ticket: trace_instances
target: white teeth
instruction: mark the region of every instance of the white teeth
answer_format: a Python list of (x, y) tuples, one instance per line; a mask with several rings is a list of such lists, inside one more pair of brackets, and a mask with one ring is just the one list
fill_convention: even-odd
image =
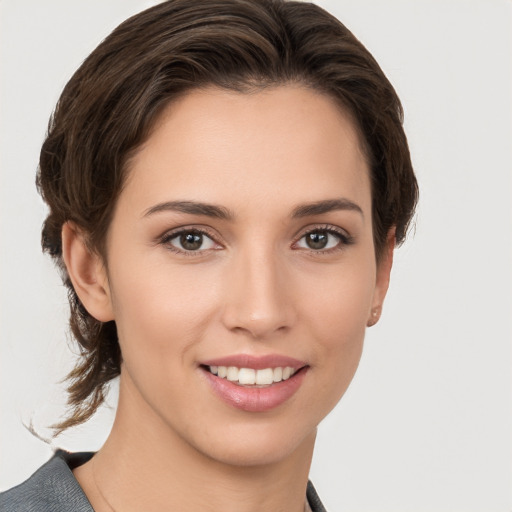
[(246, 385), (252, 385), (256, 383), (256, 371), (253, 369), (246, 368), (242, 368), (239, 370), (239, 374), (238, 378), (239, 384)]
[(216, 375), (221, 378), (225, 378), (230, 381), (240, 385), (249, 386), (253, 385), (262, 386), (268, 386), (275, 383), (289, 379), (295, 373), (295, 369), (291, 367), (284, 367), (268, 368), (256, 370), (251, 368), (238, 368), (233, 366), (229, 367), (223, 366), (210, 366), (209, 369), (211, 373)]
[(255, 379), (257, 385), (269, 385), (273, 383), (274, 381), (274, 377), (273, 379), (274, 372), (271, 367), (266, 369), (263, 369), (257, 370)]
[(227, 368), (227, 380), (232, 381), (238, 381), (239, 373), (239, 369), (236, 367), (235, 367), (232, 366)]

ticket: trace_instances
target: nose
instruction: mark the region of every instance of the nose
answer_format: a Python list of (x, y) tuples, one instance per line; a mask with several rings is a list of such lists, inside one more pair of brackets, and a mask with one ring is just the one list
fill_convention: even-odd
[(235, 257), (227, 273), (227, 281), (225, 291), (225, 299), (222, 317), (225, 327), (232, 331), (246, 334), (255, 339), (263, 339), (279, 332), (284, 332), (290, 329), (295, 321), (296, 314), (293, 305), (293, 295), (290, 282), (287, 278), (286, 264), (269, 250), (260, 250), (256, 251), (248, 251)]

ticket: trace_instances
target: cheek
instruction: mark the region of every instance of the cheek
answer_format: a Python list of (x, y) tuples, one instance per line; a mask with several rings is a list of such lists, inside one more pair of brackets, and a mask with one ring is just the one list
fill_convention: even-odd
[(185, 352), (206, 326), (214, 313), (214, 305), (218, 303), (218, 291), (214, 285), (215, 278), (212, 273), (198, 268), (192, 269), (173, 268), (166, 262), (157, 261), (149, 264), (144, 264), (136, 259), (125, 258), (121, 261), (118, 257), (111, 282), (115, 283), (111, 289), (113, 306), (121, 347), (128, 357), (127, 351), (136, 351), (138, 357), (154, 358), (162, 362), (162, 355), (170, 353)]
[[(145, 402), (157, 409), (163, 407), (170, 410), (183, 407), (183, 403), (192, 400), (187, 389), (193, 389), (191, 382), (195, 376), (189, 369), (195, 369), (194, 348), (203, 335), (211, 314), (211, 304), (216, 302), (211, 296), (216, 292), (206, 285), (201, 291), (198, 287), (201, 279), (192, 279), (191, 274), (181, 271), (172, 272), (169, 266), (156, 263), (151, 265), (133, 264), (128, 257), (121, 261), (117, 259), (118, 264), (113, 269), (112, 281), (114, 285), (111, 289), (116, 323), (123, 361), (124, 382), (138, 391), (134, 396), (142, 396)], [(171, 391), (179, 389), (179, 394)]]
[(319, 346), (318, 354), (322, 357), (321, 366), (325, 368), (326, 374), (337, 381), (343, 389), (348, 385), (357, 367), (361, 354), (366, 327), (368, 305), (370, 301), (368, 294), (360, 294), (360, 290), (351, 290), (346, 288), (323, 294), (319, 310), (313, 318), (312, 330)]
[(360, 332), (364, 333), (375, 288), (376, 270), (374, 262), (363, 256), (360, 260), (354, 258), (354, 263), (348, 264), (314, 277), (307, 287), (308, 292), (303, 291), (301, 295), (305, 298), (302, 308), (309, 312), (309, 317), (314, 324), (313, 331), (323, 335), (318, 338), (327, 340), (338, 339), (337, 345), (349, 342), (354, 338), (360, 337)]
[(321, 380), (320, 388), (327, 390), (317, 405), (311, 403), (312, 407), (323, 407), (327, 412), (339, 401), (349, 385), (355, 373), (361, 357), (368, 316), (372, 301), (375, 281), (375, 265), (369, 260), (367, 265), (357, 265), (342, 269), (338, 273), (323, 281), (321, 286), (316, 287), (315, 293), (309, 293), (302, 307), (303, 311), (308, 311), (307, 317), (309, 321), (308, 329), (311, 338), (315, 340), (315, 379)]

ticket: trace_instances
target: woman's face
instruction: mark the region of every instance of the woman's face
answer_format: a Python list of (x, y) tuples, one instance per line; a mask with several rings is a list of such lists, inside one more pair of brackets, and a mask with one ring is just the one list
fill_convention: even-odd
[(234, 464), (260, 464), (281, 460), (304, 443), (313, 441), (316, 427), (340, 399), (353, 377), (361, 354), (365, 329), (373, 308), (383, 303), (390, 265), (376, 266), (373, 246), (369, 171), (352, 122), (330, 98), (302, 87), (284, 86), (250, 94), (230, 92), (213, 88), (192, 92), (168, 107), (147, 141), (129, 163), (129, 178), (119, 198), (107, 239), (108, 293), (123, 355), (120, 408), (127, 408), (154, 431), (169, 436), (214, 459)]

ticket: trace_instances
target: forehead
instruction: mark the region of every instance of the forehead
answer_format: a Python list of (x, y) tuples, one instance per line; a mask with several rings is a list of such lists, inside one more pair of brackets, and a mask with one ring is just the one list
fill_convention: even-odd
[(241, 93), (212, 88), (193, 90), (169, 105), (157, 121), (150, 136), (130, 161), (127, 184), (121, 197), (129, 193), (141, 204), (172, 199), (197, 200), (243, 206), (254, 203), (268, 207), (273, 203), (302, 202), (342, 196), (361, 202), (363, 207), (369, 206), (370, 188), (367, 162), (362, 150), (357, 129), (351, 117), (330, 97), (307, 88), (289, 85), (270, 88), (250, 93)]

